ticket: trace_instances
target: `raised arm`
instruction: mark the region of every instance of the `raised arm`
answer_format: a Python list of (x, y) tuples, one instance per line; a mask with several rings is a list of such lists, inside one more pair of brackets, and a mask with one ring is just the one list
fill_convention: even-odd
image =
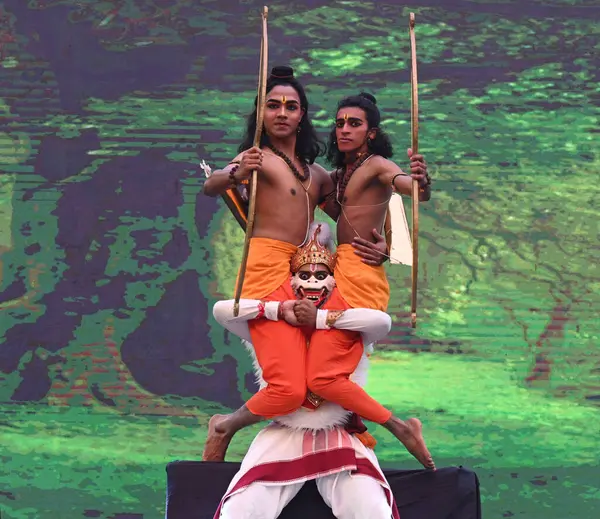
[(227, 190), (232, 188), (241, 183), (249, 178), (253, 170), (261, 171), (263, 152), (258, 148), (254, 147), (240, 154), (223, 169), (214, 171), (206, 180), (203, 187), (204, 194), (208, 196), (215, 197), (224, 194)]
[(411, 173), (405, 173), (400, 167), (390, 160), (380, 158), (378, 165), (378, 178), (381, 183), (390, 187), (397, 192), (404, 195), (412, 196), (412, 179), (418, 180), (420, 186), (419, 195), (420, 201), (428, 201), (431, 197), (431, 182), (427, 170), (427, 166), (422, 155), (414, 154), (409, 150)]

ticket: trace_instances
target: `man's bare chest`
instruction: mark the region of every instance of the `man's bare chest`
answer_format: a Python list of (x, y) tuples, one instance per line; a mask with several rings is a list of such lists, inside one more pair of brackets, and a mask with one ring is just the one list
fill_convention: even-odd
[(292, 204), (301, 203), (306, 204), (307, 197), (313, 205), (316, 203), (320, 194), (320, 187), (313, 177), (309, 174), (307, 179), (303, 180), (297, 177), (293, 172), (280, 167), (275, 170), (265, 171), (266, 174), (260, 183), (258, 188), (269, 194), (275, 204)]
[(356, 206), (373, 204), (384, 201), (387, 196), (387, 190), (368, 172), (363, 172), (357, 171), (349, 178), (342, 178), (337, 186), (338, 202), (344, 206)]

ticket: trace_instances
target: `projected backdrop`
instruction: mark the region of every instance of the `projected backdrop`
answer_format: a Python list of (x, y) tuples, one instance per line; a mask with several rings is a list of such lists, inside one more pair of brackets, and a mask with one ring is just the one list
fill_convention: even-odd
[[(199, 459), (210, 413), (240, 405), (255, 389), (247, 353), (211, 317), (213, 302), (231, 296), (241, 255), (242, 232), (219, 200), (202, 197), (201, 159), (218, 168), (233, 157), (256, 91), (261, 2), (180, 0), (0, 0), (0, 455), (0, 503), (3, 518), (160, 517), (164, 514), (164, 464), (174, 459)], [(597, 61), (600, 9), (592, 0), (499, 1), (353, 2), (269, 2), (270, 64), (291, 64), (307, 87), (313, 121), (324, 137), (331, 126), (336, 101), (364, 89), (375, 94), (402, 167), (410, 141), (408, 12), (416, 12), (422, 122), (420, 143), (435, 181), (433, 201), (422, 206), (419, 329), (407, 329), (411, 270), (387, 265), (393, 289), (390, 310), (396, 326), (373, 358), (368, 391), (401, 416), (420, 416), (438, 465), (461, 464), (475, 468), (481, 478), (485, 517), (588, 518), (598, 506), (600, 359), (598, 354), (600, 286), (597, 255), (599, 230), (598, 83)], [(376, 453), (386, 465), (417, 467), (386, 430), (371, 428), (379, 442)], [(257, 429), (238, 434), (228, 459), (240, 459)]]

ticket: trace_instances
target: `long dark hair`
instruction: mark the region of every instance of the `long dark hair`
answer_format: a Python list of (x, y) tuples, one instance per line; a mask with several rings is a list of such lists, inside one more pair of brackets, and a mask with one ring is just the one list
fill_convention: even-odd
[[(341, 100), (338, 104), (336, 112), (345, 107), (357, 107), (365, 111), (369, 130), (376, 130), (375, 136), (372, 140), (368, 140), (368, 149), (370, 153), (381, 156), (385, 158), (391, 158), (393, 155), (393, 148), (389, 137), (384, 131), (379, 128), (381, 117), (377, 104), (376, 98), (370, 94), (363, 92), (357, 95), (347, 97)], [(327, 158), (330, 164), (338, 168), (342, 168), (345, 164), (345, 154), (339, 151), (336, 136), (335, 126), (329, 136), (327, 151)]]
[[(323, 155), (325, 151), (325, 145), (318, 137), (308, 115), (308, 108), (309, 106), (306, 94), (303, 87), (294, 76), (293, 68), (285, 66), (275, 66), (272, 70), (267, 82), (266, 89), (267, 93), (271, 91), (276, 85), (288, 85), (292, 87), (297, 91), (304, 114), (300, 122), (296, 143), (296, 153), (302, 161), (312, 165), (318, 156)], [(252, 147), (254, 140), (254, 135), (256, 130), (257, 98), (255, 98), (254, 106), (254, 110), (248, 117), (246, 130), (244, 138), (237, 151), (242, 152)], [(263, 130), (261, 138), (261, 147), (269, 144), (270, 140), (266, 132)]]

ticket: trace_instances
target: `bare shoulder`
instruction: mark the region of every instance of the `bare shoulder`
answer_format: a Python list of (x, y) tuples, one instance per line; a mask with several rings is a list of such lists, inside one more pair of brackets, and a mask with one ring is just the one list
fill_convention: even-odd
[(386, 176), (399, 173), (402, 173), (402, 169), (394, 162), (381, 156), (377, 155), (372, 158), (367, 164), (371, 163), (372, 173), (379, 176), (382, 175)]
[(376, 172), (380, 172), (395, 166), (393, 162), (379, 155), (376, 155), (367, 161), (366, 165)]
[(388, 160), (378, 155), (373, 155), (372, 157), (365, 161), (357, 171), (361, 178), (371, 178), (380, 175), (382, 171), (386, 170)]
[(325, 169), (325, 168), (318, 164), (314, 163), (309, 166), (310, 171), (313, 175), (321, 177), (325, 176), (329, 177), (331, 173)]
[(327, 184), (331, 183), (331, 173), (319, 164), (313, 163), (309, 167), (314, 180), (318, 182), (320, 185)]

